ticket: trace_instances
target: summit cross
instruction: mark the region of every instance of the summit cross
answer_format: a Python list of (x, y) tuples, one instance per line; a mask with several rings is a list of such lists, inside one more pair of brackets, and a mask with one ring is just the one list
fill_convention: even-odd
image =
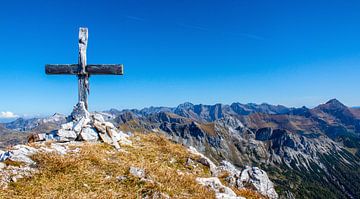
[(78, 64), (46, 64), (45, 69), (46, 74), (51, 75), (77, 75), (78, 79), (78, 101), (84, 103), (86, 109), (88, 109), (88, 99), (87, 99), (89, 92), (89, 79), (90, 75), (123, 75), (123, 64), (87, 64), (86, 52), (87, 48), (88, 38), (88, 28), (79, 28), (79, 51)]

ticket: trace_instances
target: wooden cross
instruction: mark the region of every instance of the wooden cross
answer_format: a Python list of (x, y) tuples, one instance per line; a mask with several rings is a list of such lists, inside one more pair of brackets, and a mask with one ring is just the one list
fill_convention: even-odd
[(47, 64), (45, 67), (46, 74), (53, 75), (61, 74), (70, 75), (78, 75), (78, 102), (84, 102), (86, 109), (88, 109), (88, 103), (87, 96), (89, 93), (89, 79), (90, 75), (123, 75), (123, 64), (87, 64), (86, 59), (86, 52), (88, 40), (88, 28), (80, 28), (79, 33), (79, 55), (78, 64)]

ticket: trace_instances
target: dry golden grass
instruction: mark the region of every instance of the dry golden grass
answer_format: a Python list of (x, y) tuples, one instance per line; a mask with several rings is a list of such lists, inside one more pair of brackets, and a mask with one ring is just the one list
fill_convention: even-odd
[(23, 165), (25, 164), (21, 162), (19, 162), (13, 161), (9, 159), (7, 159), (2, 163), (6, 163), (4, 164), (11, 166), (19, 167)]
[(245, 197), (247, 199), (265, 199), (268, 197), (263, 196), (260, 194), (250, 189), (239, 189), (233, 188), (233, 191), (239, 196)]
[[(35, 155), (33, 158), (37, 163), (39, 172), (32, 177), (22, 179), (15, 183), (11, 183), (7, 189), (0, 192), (0, 198), (115, 198), (142, 198), (146, 196), (150, 196), (150, 198), (163, 198), (163, 193), (173, 198), (214, 198), (214, 193), (208, 189), (196, 183), (195, 177), (209, 177), (210, 175), (207, 167), (197, 163), (196, 167), (189, 167), (185, 166), (186, 160), (190, 157), (193, 159), (199, 158), (188, 153), (186, 149), (180, 145), (172, 143), (165, 138), (155, 134), (139, 135), (132, 138), (133, 146), (125, 146), (121, 147), (127, 152), (117, 152), (112, 147), (105, 144), (84, 144), (79, 153), (69, 154), (62, 156), (55, 154), (44, 153)], [(129, 166), (139, 167), (145, 169), (146, 175), (148, 180), (142, 180), (129, 174)], [(119, 181), (116, 177), (126, 175), (126, 180)]]

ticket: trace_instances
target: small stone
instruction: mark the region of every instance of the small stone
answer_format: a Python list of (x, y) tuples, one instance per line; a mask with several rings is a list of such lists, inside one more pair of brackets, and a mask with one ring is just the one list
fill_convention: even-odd
[(238, 197), (232, 189), (223, 185), (220, 180), (216, 177), (212, 177), (208, 178), (196, 178), (196, 181), (200, 184), (209, 187), (215, 191), (216, 198), (222, 198), (237, 199), (241, 199), (244, 197)]
[[(55, 151), (60, 154), (65, 155), (67, 153), (68, 149), (66, 146), (62, 145), (59, 143), (51, 143), (51, 149)], [(74, 153), (74, 150), (73, 151)]]
[(99, 135), (102, 141), (108, 144), (112, 145), (113, 141), (111, 137), (106, 133), (101, 133), (97, 134)]
[(119, 176), (115, 178), (120, 182), (122, 182), (128, 179), (128, 177), (126, 176)]
[(17, 182), (18, 178), (19, 179), (24, 177), (21, 175), (15, 175), (17, 176), (12, 176), (11, 179), (12, 182)]
[(2, 162), (0, 162), (0, 170), (3, 170), (6, 166), (6, 164)]
[(115, 129), (115, 126), (110, 122), (103, 122), (103, 124), (107, 127)]
[(213, 175), (217, 173), (216, 165), (208, 158), (202, 154), (197, 151), (195, 147), (190, 146), (188, 149), (190, 153), (191, 153), (200, 157), (200, 158), (196, 160), (198, 162), (204, 165), (205, 166), (209, 167), (210, 171)]
[(88, 118), (81, 118), (79, 121), (74, 124), (73, 129), (77, 134), (79, 134), (84, 126), (88, 124), (90, 121), (90, 119)]
[(111, 131), (113, 136), (117, 142), (120, 142), (120, 144), (125, 145), (130, 145), (130, 146), (132, 145), (132, 141), (128, 139), (129, 137), (130, 136), (126, 134), (121, 131), (117, 131), (112, 129)]
[(35, 163), (34, 162), (30, 157), (32, 155), (38, 152), (38, 149), (29, 146), (23, 145), (15, 145), (11, 151), (11, 153), (9, 150), (9, 156), (8, 158), (13, 161), (18, 162), (22, 162), (30, 165), (31, 164)]
[(86, 141), (97, 141), (99, 138), (98, 134), (94, 128), (83, 128), (80, 134), (80, 139)]
[(57, 132), (58, 140), (61, 141), (65, 142), (70, 141), (72, 141), (76, 139), (77, 137), (77, 135), (75, 131), (69, 130), (59, 129)]
[(131, 175), (132, 175), (139, 178), (145, 178), (145, 170), (137, 167), (130, 167), (129, 171)]
[(103, 125), (103, 123), (96, 121), (94, 121), (94, 124), (93, 124), (96, 129), (99, 133), (105, 134), (106, 132), (106, 127), (107, 126)]
[(14, 176), (12, 177), (11, 178), (12, 183), (13, 182), (17, 182), (17, 178)]
[(195, 163), (191, 158), (187, 158), (185, 165), (187, 167), (191, 167), (195, 166)]
[(88, 184), (84, 183), (83, 185), (85, 188), (90, 189), (90, 186)]
[(172, 164), (176, 163), (176, 159), (175, 158), (171, 158), (169, 162), (171, 164)]
[(72, 128), (74, 125), (74, 124), (72, 121), (61, 125), (61, 129), (68, 130), (72, 130)]
[(117, 150), (119, 151), (120, 150), (120, 146), (115, 137), (113, 136), (111, 137), (113, 142), (112, 144), (116, 149)]
[(8, 152), (1, 151), (0, 154), (0, 162), (2, 162), (9, 158), (11, 156), (11, 152), (7, 151)]
[(105, 122), (105, 121), (102, 115), (100, 114), (96, 114), (96, 113), (92, 115), (93, 120), (103, 123), (101, 122)]

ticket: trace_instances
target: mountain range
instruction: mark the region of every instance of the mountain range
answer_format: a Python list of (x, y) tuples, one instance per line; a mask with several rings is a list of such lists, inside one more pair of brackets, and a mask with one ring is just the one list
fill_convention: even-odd
[[(275, 187), (281, 198), (360, 198), (360, 192), (360, 131), (360, 108), (349, 108), (335, 99), (329, 101), (314, 108), (291, 108), (279, 105), (261, 104), (250, 104), (233, 103), (229, 105), (220, 104), (210, 105), (183, 103), (176, 107), (152, 107), (141, 109), (118, 110), (114, 109), (100, 112), (108, 121), (112, 122), (124, 131), (155, 132), (166, 136), (174, 141), (188, 146), (192, 146), (209, 157), (216, 162), (226, 160), (238, 167), (243, 167), (247, 165), (257, 166), (267, 171), (271, 179), (275, 183)], [(50, 132), (66, 122), (66, 115), (56, 114), (48, 118), (18, 119), (12, 122), (0, 124), (0, 147), (23, 141), (28, 133), (39, 132)]]

